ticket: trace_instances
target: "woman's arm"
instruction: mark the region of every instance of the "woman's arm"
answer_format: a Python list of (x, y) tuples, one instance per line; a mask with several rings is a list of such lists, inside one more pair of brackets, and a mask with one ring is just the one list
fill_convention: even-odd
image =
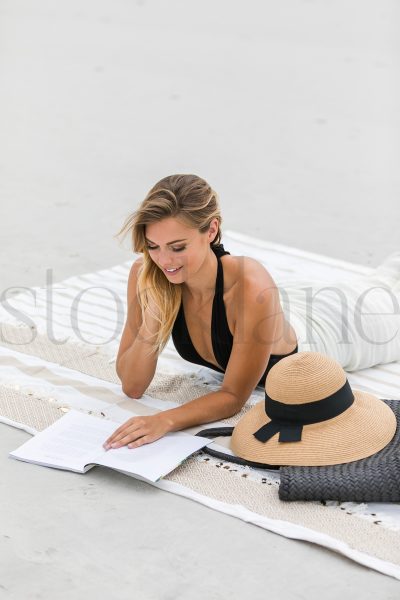
[(276, 288), (265, 284), (269, 283), (258, 276), (257, 280), (246, 279), (244, 289), (241, 293), (241, 305), (237, 315), (233, 346), (221, 389), (188, 402), (181, 406), (161, 412), (155, 415), (140, 417), (133, 417), (116, 430), (103, 445), (107, 448), (128, 445), (131, 449), (154, 441), (170, 431), (175, 431), (229, 417), (239, 412), (252, 393), (264, 372), (269, 359), (276, 329), (276, 318), (281, 312), (279, 297)]
[(183, 406), (163, 411), (154, 415), (148, 416), (133, 417), (127, 421), (108, 438), (103, 445), (107, 449), (120, 447), (126, 445), (131, 448), (155, 441), (170, 431), (176, 431), (200, 424), (207, 423), (232, 416), (240, 410), (243, 403), (239, 402), (235, 395), (230, 392), (215, 391), (188, 402)]
[(190, 401), (179, 407), (167, 410), (162, 413), (168, 423), (169, 431), (176, 431), (205, 423), (207, 423), (230, 417), (237, 413), (241, 409), (243, 404), (233, 393), (221, 390), (219, 390), (205, 395)]
[(139, 258), (132, 265), (128, 280), (127, 301), (128, 311), (126, 323), (124, 328), (116, 361), (116, 371), (121, 381), (123, 393), (134, 398), (140, 398), (154, 377), (158, 358), (156, 354), (149, 354), (151, 341), (152, 343), (158, 330), (159, 324), (148, 311), (146, 315), (147, 328), (142, 321), (141, 309), (136, 291), (138, 272), (143, 260)]

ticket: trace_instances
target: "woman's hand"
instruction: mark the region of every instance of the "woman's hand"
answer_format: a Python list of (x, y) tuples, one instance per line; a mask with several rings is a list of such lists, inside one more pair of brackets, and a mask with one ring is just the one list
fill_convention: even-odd
[(131, 418), (121, 426), (104, 442), (103, 446), (106, 450), (120, 447), (128, 445), (128, 448), (134, 448), (149, 443), (153, 442), (160, 438), (171, 430), (172, 424), (162, 412), (157, 414), (148, 416), (136, 416)]

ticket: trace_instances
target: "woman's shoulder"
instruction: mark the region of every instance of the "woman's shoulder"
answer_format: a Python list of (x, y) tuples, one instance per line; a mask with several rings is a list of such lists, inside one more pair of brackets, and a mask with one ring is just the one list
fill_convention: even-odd
[(263, 287), (275, 285), (272, 275), (269, 272), (259, 261), (251, 257), (245, 256), (224, 255), (222, 258), (224, 263), (224, 287), (228, 289), (235, 288), (239, 290), (244, 286), (254, 285)]
[(137, 294), (137, 283), (140, 269), (142, 265), (142, 260), (139, 256), (131, 265), (130, 270), (128, 276), (127, 287), (128, 303), (130, 304)]

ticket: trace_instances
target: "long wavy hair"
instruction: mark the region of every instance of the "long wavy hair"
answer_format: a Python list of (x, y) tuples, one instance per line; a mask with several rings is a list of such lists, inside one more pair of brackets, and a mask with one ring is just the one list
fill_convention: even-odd
[[(172, 284), (151, 258), (146, 246), (145, 233), (146, 225), (170, 217), (177, 218), (188, 227), (196, 228), (201, 234), (207, 232), (213, 219), (217, 219), (219, 224), (218, 231), (210, 246), (220, 245), (221, 237), (221, 225), (222, 221), (218, 195), (205, 180), (193, 174), (175, 174), (163, 178), (152, 187), (136, 211), (129, 216), (120, 230), (115, 237), (124, 236), (131, 230), (132, 248), (135, 253), (143, 253), (143, 263), (138, 271), (137, 286), (137, 295), (140, 304), (142, 316), (142, 322), (146, 324), (144, 312), (149, 311), (159, 323), (159, 329), (150, 345), (150, 353), (160, 354), (168, 342), (181, 303), (182, 293), (181, 284)], [(149, 307), (149, 299), (159, 308), (160, 317), (153, 313)]]

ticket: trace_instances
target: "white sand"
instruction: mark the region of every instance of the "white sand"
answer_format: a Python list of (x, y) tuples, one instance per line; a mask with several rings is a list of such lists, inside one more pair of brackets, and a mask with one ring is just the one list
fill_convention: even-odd
[[(225, 228), (372, 266), (399, 247), (400, 81), (400, 5), (394, 0), (249, 1), (107, 0), (52, 1), (4, 0), (0, 4), (0, 283), (2, 292), (13, 286), (46, 285), (46, 269), (51, 269), (53, 280), (110, 266), (131, 258), (127, 239), (124, 249), (111, 237), (157, 179), (171, 173), (193, 172), (207, 179), (220, 194)], [(9, 599), (108, 597), (151, 599), (242, 599), (251, 590), (251, 598), (327, 600), (341, 598), (387, 599), (398, 597), (399, 583), (319, 547), (284, 538), (118, 474), (97, 470), (82, 477), (7, 460), (7, 453), (29, 437), (24, 433), (1, 424), (0, 596)]]

